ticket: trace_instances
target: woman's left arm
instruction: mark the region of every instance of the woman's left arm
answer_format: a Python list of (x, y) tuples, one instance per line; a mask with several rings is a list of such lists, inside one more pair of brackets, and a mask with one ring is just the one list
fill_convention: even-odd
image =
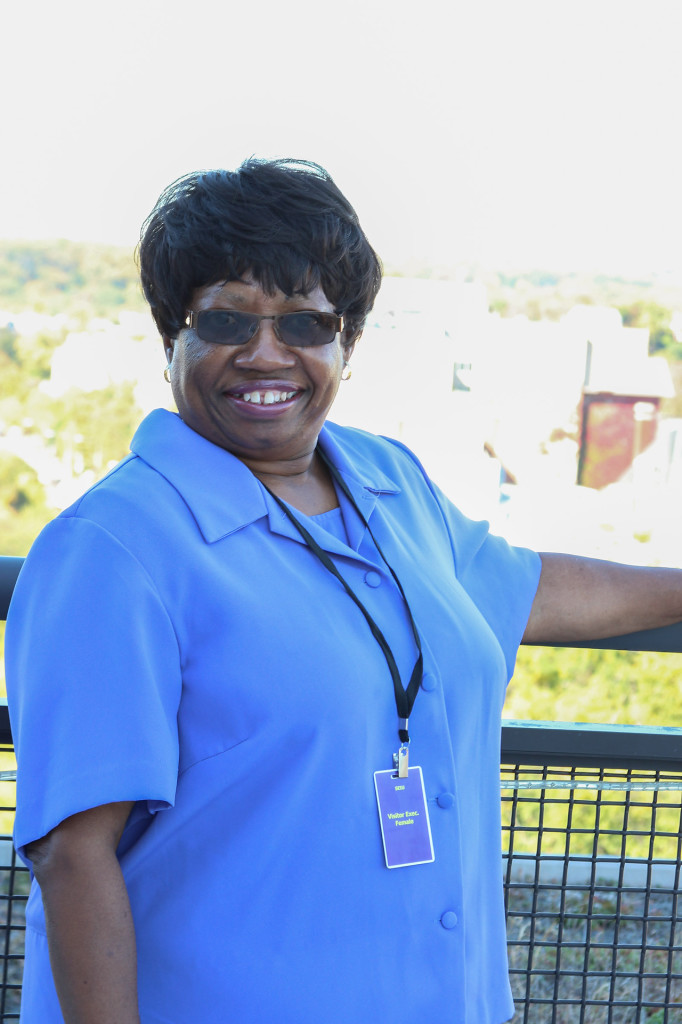
[(538, 587), (522, 642), (528, 644), (559, 643), (603, 638), (666, 625), (682, 620), (682, 569), (639, 567), (558, 553), (541, 553), (542, 569)]

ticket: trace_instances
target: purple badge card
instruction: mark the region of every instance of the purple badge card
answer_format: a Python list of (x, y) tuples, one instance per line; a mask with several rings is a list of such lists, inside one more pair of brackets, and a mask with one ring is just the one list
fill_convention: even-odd
[(393, 868), (434, 862), (434, 854), (421, 768), (417, 766), (408, 768), (408, 778), (400, 778), (394, 770), (378, 771), (374, 775), (383, 845), (387, 868)]

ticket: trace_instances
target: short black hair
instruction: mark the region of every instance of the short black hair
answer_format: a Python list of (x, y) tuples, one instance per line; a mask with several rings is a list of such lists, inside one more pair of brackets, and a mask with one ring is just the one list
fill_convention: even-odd
[(358, 336), (372, 307), (381, 282), (381, 264), (361, 228), (356, 213), (327, 172), (314, 162), (286, 159), (268, 160), (249, 158), (236, 171), (214, 170), (189, 173), (166, 188), (142, 228), (138, 252), (142, 287), (160, 334), (174, 339), (185, 324), (192, 292), (197, 288), (250, 275), (269, 295), (280, 289), (285, 295), (308, 294), (319, 285), (336, 311), (345, 317), (345, 344)]

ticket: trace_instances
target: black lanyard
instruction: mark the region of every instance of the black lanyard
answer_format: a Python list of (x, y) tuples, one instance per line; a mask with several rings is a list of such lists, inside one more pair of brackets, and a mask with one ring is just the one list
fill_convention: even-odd
[(398, 732), (402, 744), (409, 743), (408, 722), (423, 676), (423, 656), (419, 634), (402, 586), (396, 574), (384, 555), (367, 521), (358, 507), (349, 489), (336, 468), (318, 448), (318, 452), (322, 457), (334, 479), (357, 512), (370, 534), (379, 554), (392, 576), (404, 601), (418, 653), (407, 688), (403, 687), (398, 668), (392, 651), (385, 637), (370, 613), (341, 574), (327, 552), (323, 550), (286, 504), (275, 494), (265, 487), (301, 535), (308, 546), (329, 572), (337, 578), (364, 616), (372, 634), (383, 652), (393, 681), (396, 705), (400, 724)]

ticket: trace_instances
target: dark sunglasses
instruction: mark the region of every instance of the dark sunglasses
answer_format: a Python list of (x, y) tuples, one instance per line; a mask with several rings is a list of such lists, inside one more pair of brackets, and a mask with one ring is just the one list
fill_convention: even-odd
[(262, 319), (272, 320), (276, 336), (284, 344), (291, 347), (311, 347), (329, 344), (344, 328), (343, 317), (331, 313), (312, 311), (302, 311), (276, 315), (263, 315), (221, 309), (196, 312), (189, 311), (189, 323), (202, 341), (222, 345), (244, 345), (258, 332)]

